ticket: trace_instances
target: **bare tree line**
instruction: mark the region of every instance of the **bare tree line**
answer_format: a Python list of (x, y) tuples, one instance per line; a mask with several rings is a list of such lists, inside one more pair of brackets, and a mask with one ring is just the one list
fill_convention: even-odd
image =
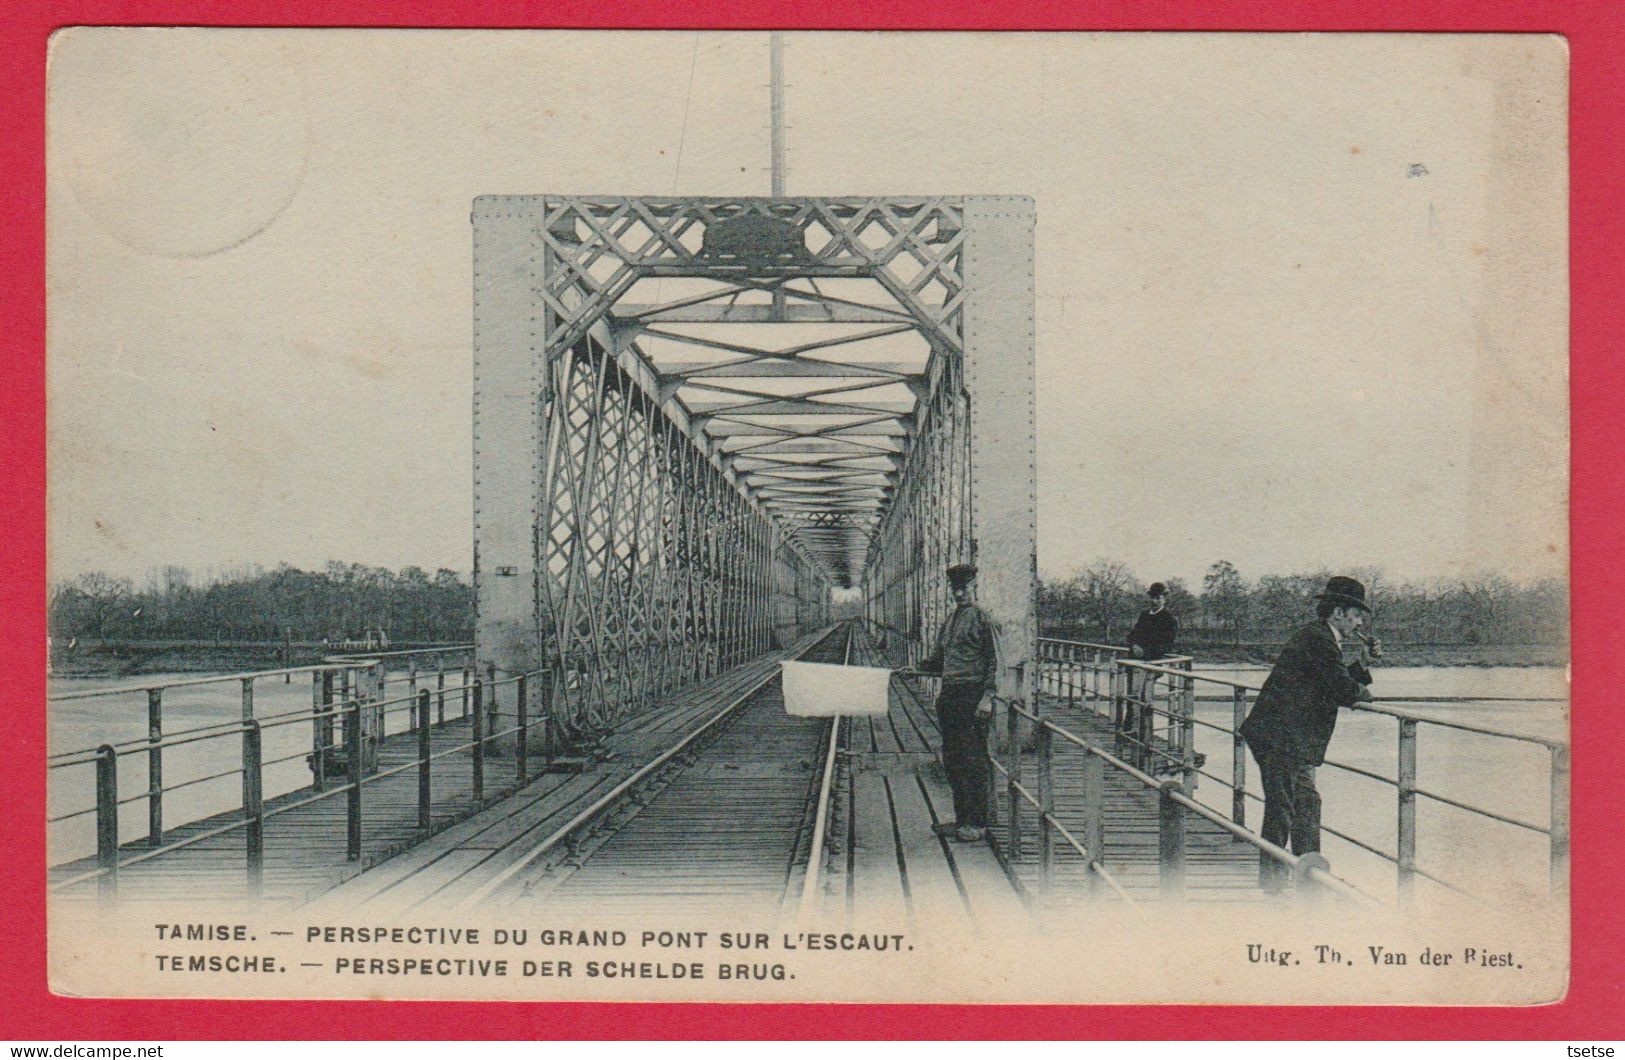
[(150, 572), (144, 586), (137, 588), (131, 579), (93, 572), (51, 585), (47, 619), (53, 640), (62, 645), (77, 638), (98, 640), (297, 641), (313, 642), (332, 637), (358, 636), (371, 629), (384, 629), (394, 641), (460, 641), (472, 638), (473, 590), (458, 572), (443, 568), (432, 574), (412, 565), (398, 571), (331, 561), (322, 571), (308, 572), (284, 563), (268, 570), (257, 565), (198, 577), (186, 567), (166, 566)]
[[(412, 565), (398, 571), (332, 561), (321, 571), (309, 572), (287, 565), (218, 571), (201, 578), (185, 567), (168, 566), (152, 571), (140, 589), (130, 579), (94, 572), (52, 585), (48, 608), (49, 629), (58, 643), (74, 639), (279, 640), (313, 641), (383, 628), (396, 641), (458, 641), (472, 637), (473, 591), (461, 574), (443, 567), (432, 575)], [(1551, 578), (1521, 584), (1495, 572), (1395, 584), (1378, 569), (1348, 571), (1365, 582), (1377, 609), (1376, 626), (1384, 636), (1431, 644), (1564, 644), (1568, 638), (1568, 594), (1564, 584)], [(1228, 560), (1215, 561), (1195, 590), (1179, 578), (1166, 578), (1170, 605), (1189, 641), (1238, 644), (1275, 641), (1313, 613), (1314, 599), (1331, 572), (1317, 571), (1247, 578)], [(1045, 632), (1111, 643), (1120, 641), (1143, 605), (1148, 582), (1119, 560), (1099, 559), (1068, 578), (1039, 584), (1039, 621)]]
[(1045, 633), (1107, 643), (1119, 643), (1143, 606), (1149, 581), (1163, 580), (1170, 590), (1169, 607), (1180, 621), (1186, 642), (1234, 644), (1275, 642), (1314, 614), (1314, 601), (1331, 573), (1350, 573), (1365, 583), (1376, 610), (1373, 626), (1386, 638), (1441, 645), (1566, 643), (1569, 617), (1567, 588), (1559, 579), (1544, 579), (1521, 583), (1494, 572), (1398, 584), (1375, 568), (1263, 575), (1251, 581), (1228, 559), (1213, 563), (1195, 590), (1179, 578), (1142, 579), (1121, 561), (1100, 558), (1066, 580), (1041, 582), (1039, 593), (1039, 622)]

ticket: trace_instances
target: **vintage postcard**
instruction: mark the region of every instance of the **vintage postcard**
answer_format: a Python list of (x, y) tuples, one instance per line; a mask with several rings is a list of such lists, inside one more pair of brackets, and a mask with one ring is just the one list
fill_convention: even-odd
[(48, 69), (49, 732), (47, 845), (51, 989), (93, 997), (1536, 1005), (1562, 999), (1569, 984), (1567, 49), (1561, 37), (1505, 34), (814, 33), (133, 29), (81, 27), (54, 35)]

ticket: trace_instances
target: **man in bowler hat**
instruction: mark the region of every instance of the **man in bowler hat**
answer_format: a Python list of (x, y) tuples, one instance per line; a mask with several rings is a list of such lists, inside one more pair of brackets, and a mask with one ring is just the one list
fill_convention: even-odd
[[(1133, 659), (1151, 662), (1162, 659), (1172, 651), (1179, 632), (1179, 620), (1167, 609), (1168, 591), (1164, 582), (1153, 582), (1147, 591), (1148, 608), (1142, 612), (1126, 638)], [(1123, 717), (1119, 721), (1120, 728), (1128, 732), (1134, 731), (1136, 722), (1136, 702), (1149, 702), (1158, 677), (1155, 672), (1130, 668), (1129, 702), (1125, 704)]]
[[(1322, 763), (1336, 723), (1338, 708), (1370, 701), (1371, 674), (1362, 661), (1342, 663), (1343, 642), (1354, 637), (1369, 611), (1364, 585), (1351, 577), (1332, 577), (1317, 598), (1317, 618), (1289, 636), (1240, 731), (1258, 764), (1265, 802), (1261, 837), (1298, 855), (1320, 851), (1320, 798), (1315, 786), (1315, 768)], [(1291, 872), (1283, 865), (1261, 851), (1260, 884), (1269, 893), (1283, 891)]]
[(989, 819), (990, 770), (987, 758), (987, 744), (998, 665), (995, 621), (972, 600), (977, 569), (971, 564), (949, 566), (946, 575), (956, 607), (940, 629), (934, 649), (917, 667), (900, 670), (901, 675), (939, 675), (942, 682), (936, 705), (942, 740), (942, 757), (953, 795), (955, 821), (934, 825), (937, 834), (950, 835), (965, 843), (984, 839)]

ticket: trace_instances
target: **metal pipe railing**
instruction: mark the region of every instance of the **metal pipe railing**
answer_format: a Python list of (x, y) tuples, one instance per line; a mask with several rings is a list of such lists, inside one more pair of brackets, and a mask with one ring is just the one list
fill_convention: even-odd
[(476, 646), (472, 644), (458, 644), (434, 647), (380, 652), (376, 651), (354, 652), (341, 651), (329, 654), (327, 658), (360, 659), (413, 658), (426, 655), (440, 655), (472, 652)]
[[(1333, 873), (1321, 855), (1295, 855), (1253, 833), (1193, 799), (1185, 789), (1186, 780), (1155, 777), (1028, 708), (1019, 700), (994, 697), (995, 707), (1005, 709), (1010, 735), (1018, 733), (1017, 718), (1025, 718), (1039, 731), (1070, 742), (1097, 760), (1158, 794), (1158, 889), (1163, 899), (1179, 899), (1185, 892), (1186, 817), (1192, 813), (1209, 820), (1288, 868), (1295, 876), (1343, 899), (1363, 904), (1376, 901)], [(1059, 827), (1070, 842), (1075, 839), (1045, 806), (1042, 796), (1035, 797), (1020, 781), (1014, 757), (1010, 768), (989, 753), (991, 766), (1022, 799), (1010, 799), (1009, 835), (1020, 835), (1020, 808), (1023, 801), (1037, 809), (1044, 827)], [(1104, 852), (1104, 811), (1103, 784), (1086, 782), (1086, 791), (1102, 792), (1086, 796), (1086, 831), (1099, 831), (1094, 850)], [(1038, 744), (1040, 776), (1052, 772), (1052, 741), (1046, 738)], [(1088, 844), (1074, 841), (1073, 846), (1090, 867), (1104, 869), (1100, 854), (1092, 853)], [(1019, 843), (1010, 843), (1006, 857), (1017, 862), (1023, 854)], [(1019, 741), (1011, 740), (1015, 747), (1019, 755)]]
[[(265, 822), (270, 818), (342, 794), (346, 800), (346, 847), (349, 861), (363, 857), (364, 787), (413, 769), (418, 771), (418, 824), (426, 832), (432, 827), (431, 765), (436, 759), (472, 750), (476, 801), (483, 803), (483, 767), (487, 744), (508, 736), (517, 736), (515, 788), (528, 781), (528, 682), (540, 670), (488, 683), (477, 679), (473, 683), (472, 739), (431, 754), (431, 691), (426, 688), (393, 700), (380, 697), (382, 662), (344, 670), (344, 683), (358, 694), (332, 703), (332, 673), (317, 673), (313, 711), (291, 711), (265, 718), (254, 718), (251, 679), (243, 679), (242, 718), (234, 723), (218, 723), (138, 744), (136, 750), (159, 754), (167, 748), (238, 736), (241, 749), (241, 766), (119, 798), (117, 790), (118, 747), (102, 744), (86, 759), (73, 758), (53, 763), (55, 769), (93, 762), (96, 766), (96, 803), (92, 808), (50, 819), (54, 822), (95, 812), (97, 821), (97, 867), (51, 885), (55, 892), (95, 879), (104, 898), (116, 895), (120, 870), (237, 830), (244, 833), (246, 887), (255, 896), (263, 891)], [(119, 806), (232, 774), (242, 776), (241, 818), (164, 845), (149, 836), (149, 849), (130, 857), (120, 857)], [(267, 810), (264, 796), (264, 771), (267, 766), (289, 761), (305, 753), (265, 760), (263, 734), (266, 729), (309, 722), (319, 731), (331, 728), (336, 717), (342, 724), (347, 776), (343, 786), (328, 788), (315, 782), (325, 772), (316, 768), (332, 748), (318, 737), (313, 766), (312, 796)], [(371, 726), (374, 740), (382, 740), (384, 717), (403, 708), (411, 712), (419, 752), (411, 762), (389, 769), (368, 771), (364, 741)], [(479, 707), (488, 686), (493, 692), (502, 685), (515, 686), (516, 725), (502, 729)]]
[[(1488, 820), (1549, 836), (1549, 885), (1554, 894), (1566, 893), (1568, 873), (1570, 769), (1568, 743), (1549, 737), (1423, 714), (1406, 708), (1403, 704), (1436, 701), (1477, 701), (1445, 697), (1428, 698), (1378, 697), (1374, 702), (1357, 704), (1355, 709), (1396, 719), (1398, 740), (1394, 776), (1386, 776), (1346, 762), (1328, 758), (1326, 766), (1395, 788), (1397, 848), (1393, 853), (1324, 825), (1322, 829), (1395, 864), (1400, 902), (1412, 899), (1416, 877), (1426, 878), (1472, 898), (1471, 892), (1417, 869), (1417, 798), (1426, 798)], [(1154, 758), (1179, 763), (1188, 796), (1197, 777), (1207, 777), (1231, 789), (1230, 822), (1245, 829), (1247, 799), (1260, 800), (1246, 789), (1247, 753), (1239, 730), (1248, 712), (1249, 696), (1261, 690), (1261, 685), (1193, 672), (1185, 659), (1150, 662), (1123, 657), (1121, 649), (1045, 638), (1039, 641), (1039, 688), (1073, 704), (1080, 670), (1088, 674), (1083, 702), (1098, 713), (1101, 705), (1109, 703), (1118, 728), (1119, 746), (1143, 768)], [(1551, 756), (1550, 823), (1545, 826), (1419, 786), (1416, 749), (1424, 725), (1545, 747)], [(1230, 780), (1200, 769), (1194, 757), (1194, 733), (1197, 726), (1229, 735), (1232, 744)], [(1128, 693), (1133, 673), (1154, 674), (1168, 682), (1169, 694), (1160, 706), (1150, 697)], [(1194, 717), (1196, 701), (1231, 702), (1230, 727)], [(1129, 707), (1137, 708), (1141, 724), (1133, 732), (1123, 732), (1122, 718)], [(1155, 747), (1154, 721), (1162, 717), (1168, 751)], [(1199, 696), (1195, 690), (1200, 683), (1224, 688), (1225, 695)], [(1079, 646), (1089, 649), (1087, 657), (1079, 657)], [(1099, 693), (1102, 682), (1109, 686), (1110, 693)], [(1179, 693), (1176, 703), (1172, 694), (1177, 683)]]

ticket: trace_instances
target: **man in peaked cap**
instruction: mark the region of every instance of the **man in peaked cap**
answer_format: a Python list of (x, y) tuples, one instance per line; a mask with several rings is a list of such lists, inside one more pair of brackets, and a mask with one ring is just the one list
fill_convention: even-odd
[[(1342, 663), (1343, 640), (1354, 637), (1369, 611), (1364, 585), (1351, 577), (1331, 577), (1317, 600), (1317, 618), (1289, 636), (1240, 731), (1258, 764), (1265, 802), (1261, 837), (1298, 855), (1319, 852), (1321, 801), (1315, 786), (1315, 768), (1323, 763), (1340, 708), (1370, 701), (1371, 674), (1362, 661)], [(1260, 883), (1267, 892), (1280, 893), (1292, 874), (1268, 854), (1260, 853)]]
[(996, 622), (972, 600), (977, 568), (966, 563), (948, 567), (946, 575), (956, 607), (942, 625), (933, 651), (915, 668), (904, 669), (899, 673), (941, 676), (942, 684), (935, 704), (942, 736), (942, 757), (953, 795), (956, 821), (936, 824), (935, 831), (969, 843), (984, 839), (989, 819), (990, 770), (987, 757), (987, 742), (998, 668)]

